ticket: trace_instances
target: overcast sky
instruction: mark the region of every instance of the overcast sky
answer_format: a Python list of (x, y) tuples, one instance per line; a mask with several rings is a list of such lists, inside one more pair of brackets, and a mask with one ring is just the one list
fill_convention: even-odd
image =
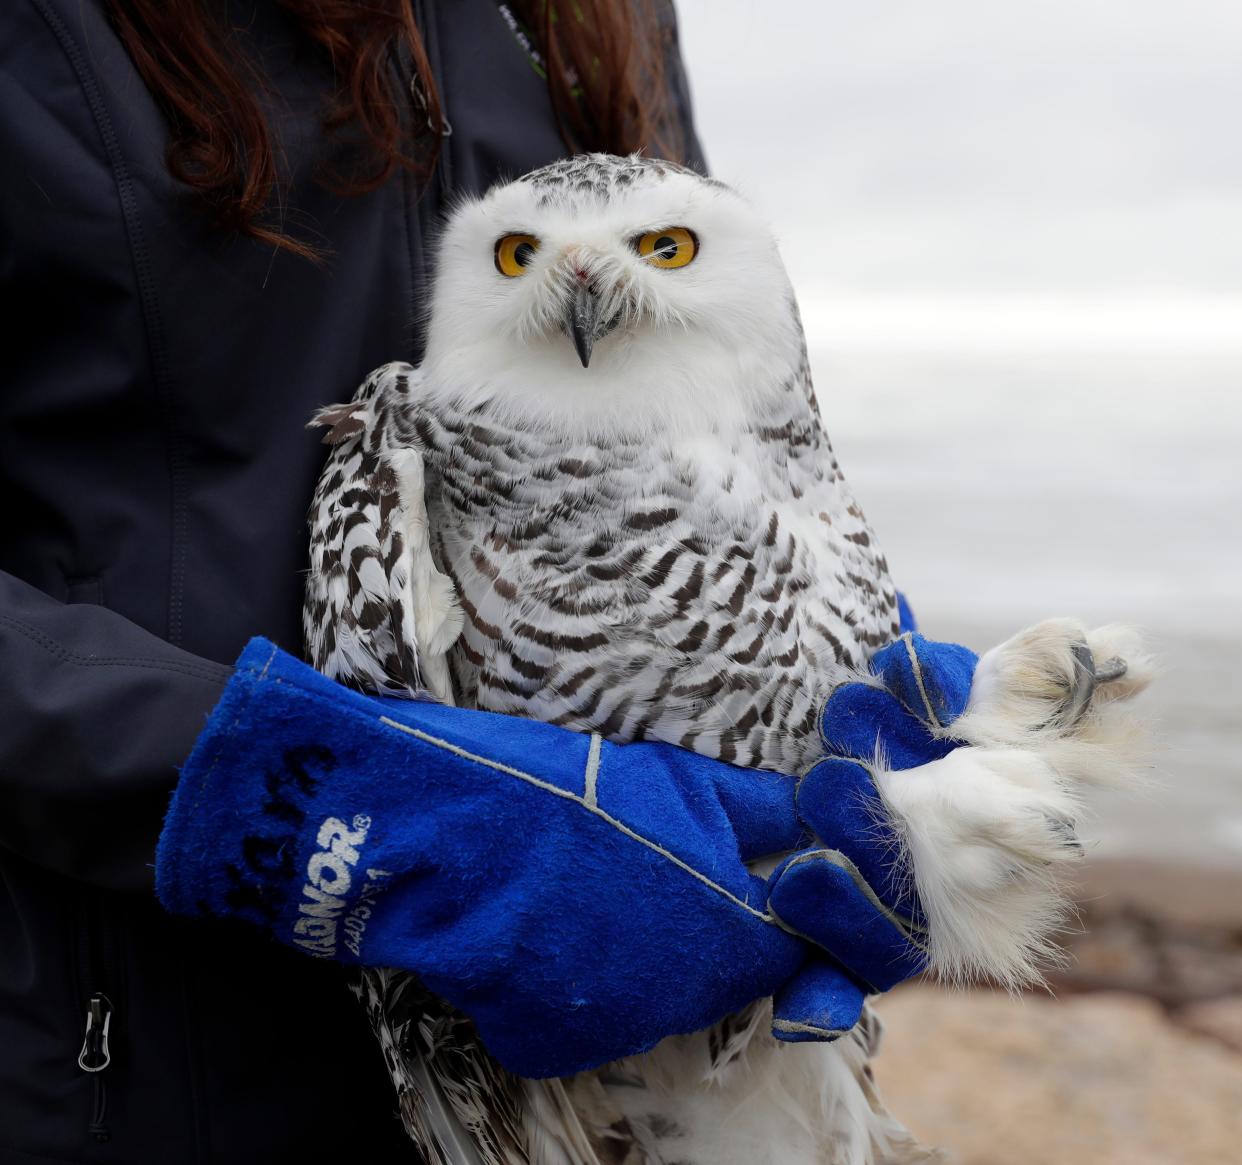
[(1050, 613), (1077, 613), (1091, 622), (1131, 618), (1150, 632), (1167, 673), (1145, 706), (1159, 723), (1158, 771), (1168, 782), (1143, 800), (1127, 794), (1104, 806), (1088, 840), (1103, 852), (1242, 863), (1236, 659), (1242, 649), (1239, 442), (1242, 424), (1242, 0), (679, 0), (683, 39), (705, 145), (714, 173), (746, 191), (775, 226), (807, 321), (818, 393), (838, 452), (902, 584), (931, 632), (983, 647)]
[(682, 36), (708, 159), (717, 174), (745, 190), (777, 228), (787, 262), (802, 297), (1029, 297), (1050, 308), (1071, 298), (1143, 300), (1153, 314), (1181, 304), (1187, 328), (1242, 335), (1242, 5), (1238, 0), (880, 0), (679, 0)]

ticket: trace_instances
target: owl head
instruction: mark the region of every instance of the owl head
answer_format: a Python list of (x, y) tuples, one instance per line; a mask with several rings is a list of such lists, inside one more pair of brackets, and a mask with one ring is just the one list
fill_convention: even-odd
[(787, 275), (770, 231), (744, 200), (725, 184), (656, 158), (584, 154), (547, 166), (456, 207), (440, 240), (424, 362), (428, 383), (462, 404), (484, 401), (529, 423), (617, 428), (689, 427), (738, 421), (764, 392), (779, 390), (800, 364), (801, 333)]

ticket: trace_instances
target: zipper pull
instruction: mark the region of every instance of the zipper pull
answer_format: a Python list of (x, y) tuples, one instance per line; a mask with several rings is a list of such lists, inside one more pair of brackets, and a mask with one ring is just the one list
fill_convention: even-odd
[(107, 1142), (110, 1138), (110, 1133), (105, 1121), (107, 1106), (107, 1093), (102, 1072), (110, 1063), (109, 1035), (113, 1009), (111, 1002), (106, 995), (97, 992), (89, 998), (84, 1040), (78, 1059), (78, 1065), (85, 1072), (93, 1074), (94, 1085), (93, 1108), (88, 1133), (98, 1142)]
[(417, 108), (425, 119), (427, 128), (432, 134), (437, 134), (442, 138), (447, 138), (453, 135), (453, 129), (441, 106), (440, 124), (437, 128), (431, 118), (430, 105), (418, 72), (413, 72), (410, 78), (409, 85), (410, 92)]
[(94, 993), (89, 1000), (84, 1041), (78, 1059), (79, 1066), (84, 1072), (93, 1073), (102, 1071), (110, 1062), (109, 1037), (112, 1014), (112, 1005), (106, 994)]

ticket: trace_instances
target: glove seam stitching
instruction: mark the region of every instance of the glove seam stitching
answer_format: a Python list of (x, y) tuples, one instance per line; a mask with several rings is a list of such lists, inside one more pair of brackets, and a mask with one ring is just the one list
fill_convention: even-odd
[(943, 727), (933, 707), (925, 686), (921, 664), (913, 644), (911, 633), (907, 632), (901, 637), (906, 649), (919, 693), (931, 725), (938, 729)]
[(379, 722), (460, 757), (496, 771), (515, 777), (580, 806), (588, 812), (599, 817), (620, 832), (655, 852), (702, 883), (707, 887), (764, 923), (778, 925), (775, 916), (769, 912), (761, 912), (698, 870), (669, 850), (639, 833), (595, 804), (588, 804), (584, 797), (508, 765), (479, 755), (452, 743), (380, 715)]
[(779, 1031), (808, 1033), (828, 1037), (832, 1039), (838, 1038), (853, 1029), (831, 1029), (807, 1023), (774, 1018), (772, 1022), (773, 1029)]
[[(831, 951), (824, 944), (805, 932), (787, 923), (774, 908), (770, 906), (775, 921), (778, 926), (792, 936), (814, 946), (835, 959)], [(856, 981), (864, 986), (867, 994), (880, 995), (882, 991), (851, 966), (848, 972)]]
[[(839, 850), (824, 847), (807, 853), (795, 855), (785, 866), (782, 874), (797, 865), (814, 860), (824, 860), (842, 870), (849, 876), (857, 889), (864, 894), (872, 906), (900, 931), (905, 939), (922, 951), (927, 950), (917, 936), (924, 934), (924, 929), (908, 918), (887, 906), (878, 896), (869, 882), (850, 858)], [(776, 909), (770, 906), (774, 914)]]
[(588, 807), (595, 807), (597, 803), (597, 785), (601, 762), (602, 738), (599, 733), (591, 733), (590, 743), (584, 778), (584, 804)]

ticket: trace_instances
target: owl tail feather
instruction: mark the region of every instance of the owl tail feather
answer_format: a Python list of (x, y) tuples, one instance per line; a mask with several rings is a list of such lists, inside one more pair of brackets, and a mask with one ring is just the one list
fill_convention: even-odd
[(399, 1114), (405, 1130), (428, 1165), (531, 1165), (521, 1113), (518, 1082), (488, 1058), (468, 1022), (426, 991), (414, 976), (388, 968), (363, 968), (352, 988), (365, 1006), (397, 1094)]
[(627, 1153), (633, 1143), (623, 1118), (619, 1113), (614, 1115), (622, 1124), (601, 1128), (593, 1118), (598, 1114), (589, 1107), (582, 1108), (583, 1093), (593, 1082), (602, 1099), (603, 1095), (593, 1074), (586, 1074), (568, 1081), (552, 1079), (526, 1081), (527, 1117), (531, 1131), (531, 1165), (648, 1165), (640, 1159)]

